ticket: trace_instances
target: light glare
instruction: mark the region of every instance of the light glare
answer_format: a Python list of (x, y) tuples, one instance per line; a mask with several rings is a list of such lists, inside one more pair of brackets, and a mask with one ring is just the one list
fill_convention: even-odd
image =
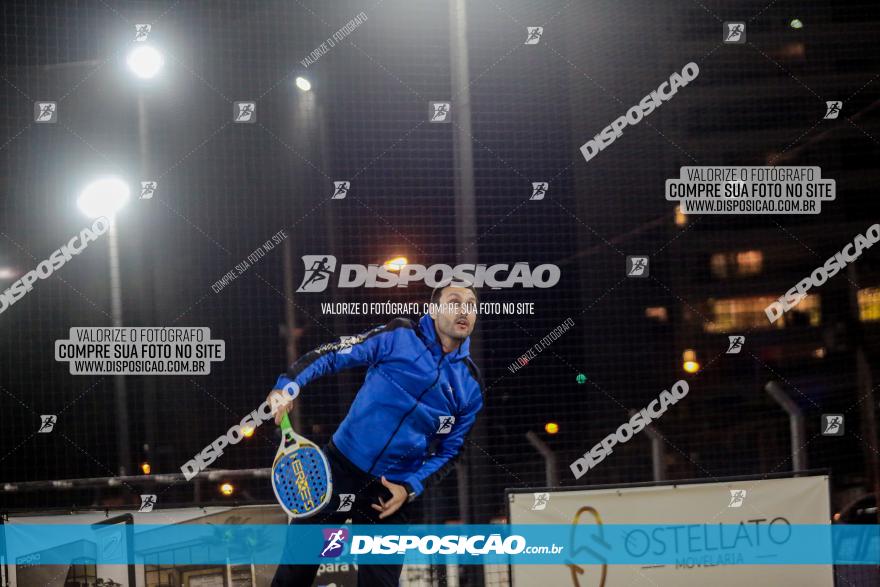
[(692, 349), (686, 349), (683, 354), (683, 363), (682, 367), (684, 371), (690, 374), (697, 373), (701, 366), (697, 359), (696, 352)]
[(395, 271), (399, 272), (404, 266), (408, 264), (408, 259), (402, 256), (387, 260), (384, 264), (385, 268), (391, 271)]
[(129, 186), (119, 178), (106, 178), (91, 183), (81, 193), (77, 202), (81, 211), (91, 218), (97, 218), (102, 216), (113, 217), (117, 211), (123, 207), (129, 198), (130, 192)]
[(297, 77), (295, 81), (296, 85), (300, 90), (305, 91), (309, 91), (311, 88), (311, 83), (306, 79), (302, 77)]
[(164, 65), (164, 57), (158, 50), (150, 46), (138, 46), (130, 52), (127, 59), (127, 63), (129, 67), (135, 75), (141, 78), (146, 79), (152, 78), (157, 75)]

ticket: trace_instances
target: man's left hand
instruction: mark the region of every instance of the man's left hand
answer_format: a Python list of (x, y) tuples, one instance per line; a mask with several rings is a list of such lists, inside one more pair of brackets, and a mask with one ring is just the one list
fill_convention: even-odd
[(382, 519), (395, 513), (408, 499), (408, 492), (404, 486), (389, 481), (382, 475), (381, 480), (382, 484), (391, 492), (392, 497), (386, 501), (379, 497), (379, 504), (371, 504), (371, 507), (380, 513), (378, 518)]

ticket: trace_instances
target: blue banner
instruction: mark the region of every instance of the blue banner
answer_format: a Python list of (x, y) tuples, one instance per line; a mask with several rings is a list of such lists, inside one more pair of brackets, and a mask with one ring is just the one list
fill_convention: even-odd
[(155, 525), (84, 525), (4, 524), (6, 559), (10, 564), (31, 565), (80, 563), (189, 565), (194, 564), (310, 564), (333, 563), (385, 564), (398, 562), (440, 564), (635, 564), (746, 564), (751, 565), (796, 564), (880, 564), (880, 525), (794, 525), (778, 518), (770, 523), (757, 520), (738, 524), (628, 525), (360, 525), (338, 526), (314, 525), (219, 525), (197, 524)]

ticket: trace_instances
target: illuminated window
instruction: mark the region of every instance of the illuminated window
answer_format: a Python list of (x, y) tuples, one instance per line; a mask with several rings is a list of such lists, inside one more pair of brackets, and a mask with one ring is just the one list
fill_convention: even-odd
[(782, 328), (799, 324), (813, 326), (818, 326), (820, 322), (820, 299), (818, 295), (812, 294), (803, 299), (798, 305), (786, 312), (771, 325), (764, 310), (771, 303), (778, 299), (772, 296), (754, 296), (737, 298), (715, 299), (708, 300), (709, 317), (712, 322), (704, 323), (704, 330), (708, 332), (731, 332), (753, 328), (758, 329)]
[(738, 276), (747, 276), (759, 274), (763, 266), (763, 255), (761, 251), (753, 250), (736, 253), (736, 270)]
[(782, 46), (776, 53), (781, 59), (803, 59), (805, 56), (805, 44), (801, 42), (793, 42)]
[(880, 287), (874, 287), (858, 290), (858, 296), (859, 312), (861, 321), (880, 321)]
[(675, 206), (675, 226), (685, 226), (687, 223), (687, 217), (682, 211), (680, 206)]
[(761, 251), (755, 250), (727, 253), (717, 253), (712, 255), (710, 259), (710, 268), (713, 276), (723, 279), (734, 277), (745, 277), (758, 274), (762, 271), (763, 265), (763, 255)]
[(712, 275), (718, 278), (724, 278), (728, 277), (727, 264), (727, 259), (725, 254), (713, 254), (710, 259), (710, 267)]
[(656, 320), (660, 322), (668, 322), (668, 313), (667, 308), (663, 307), (646, 307), (645, 310), (645, 315), (647, 318)]

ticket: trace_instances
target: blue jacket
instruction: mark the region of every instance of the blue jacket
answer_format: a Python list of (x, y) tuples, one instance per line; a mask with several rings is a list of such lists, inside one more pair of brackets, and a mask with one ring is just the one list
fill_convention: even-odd
[[(301, 357), (278, 379), (275, 388), (282, 389), (293, 380), (301, 389), (319, 377), (351, 368), (368, 366), (366, 377), (344, 419), (333, 436), (333, 444), (353, 463), (364, 472), (406, 485), (418, 495), (423, 492), (425, 483), (438, 481), (448, 472), (483, 404), (481, 376), (469, 355), (469, 337), (455, 352), (444, 354), (436, 333), (432, 317), (426, 314), (417, 323), (402, 317), (355, 337), (342, 337), (340, 341), (323, 345)], [(428, 448), (436, 443), (436, 452)]]

